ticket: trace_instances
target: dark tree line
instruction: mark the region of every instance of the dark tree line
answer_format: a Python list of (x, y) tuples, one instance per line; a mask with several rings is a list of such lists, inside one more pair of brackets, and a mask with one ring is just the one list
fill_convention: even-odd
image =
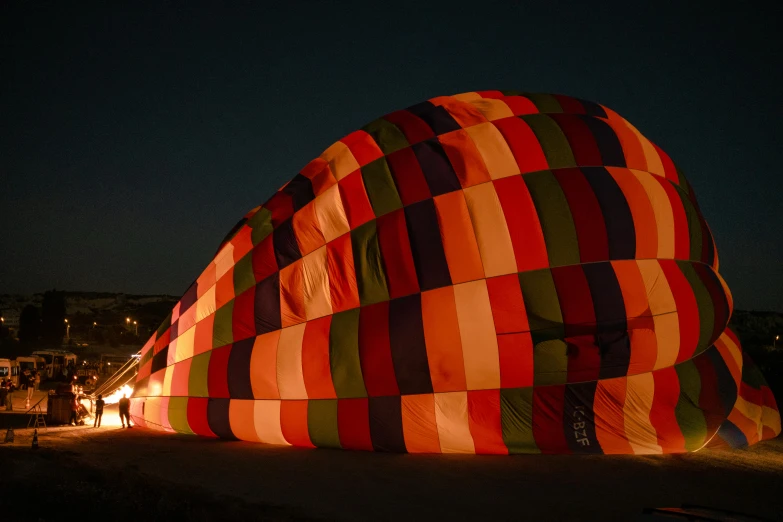
[(20, 315), (19, 338), (21, 347), (28, 351), (39, 348), (58, 348), (62, 345), (62, 341), (66, 331), (65, 319), (66, 309), (65, 296), (64, 292), (53, 290), (44, 293), (41, 309), (31, 304), (25, 306)]

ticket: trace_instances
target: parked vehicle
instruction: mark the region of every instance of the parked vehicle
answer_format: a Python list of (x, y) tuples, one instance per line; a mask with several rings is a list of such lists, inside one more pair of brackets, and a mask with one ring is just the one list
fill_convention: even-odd
[(32, 372), (42, 372), (42, 376), (46, 368), (46, 362), (44, 358), (40, 356), (20, 356), (15, 359), (18, 364), (20, 373), (27, 369), (28, 369)]
[(4, 358), (0, 358), (0, 380), (7, 379), (13, 384), (15, 388), (19, 388), (19, 377), (20, 371), (17, 361)]
[(63, 350), (39, 350), (32, 353), (33, 356), (38, 356), (44, 359), (46, 365), (44, 374), (49, 378), (55, 378), (63, 375), (67, 367), (71, 364), (75, 367), (76, 365), (77, 356), (71, 352)]

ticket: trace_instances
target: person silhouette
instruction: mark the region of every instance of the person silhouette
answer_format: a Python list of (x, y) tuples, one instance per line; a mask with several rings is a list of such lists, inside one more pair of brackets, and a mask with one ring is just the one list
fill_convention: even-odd
[(126, 394), (123, 394), (119, 402), (119, 414), (121, 419), (122, 427), (126, 427), (126, 420), (127, 422), (127, 427), (131, 428), (129, 413), (130, 407), (130, 399), (127, 398)]

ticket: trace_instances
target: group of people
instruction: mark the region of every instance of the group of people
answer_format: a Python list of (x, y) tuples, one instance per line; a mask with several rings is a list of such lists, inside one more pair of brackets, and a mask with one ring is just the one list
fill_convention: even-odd
[[(82, 396), (78, 393), (74, 393), (71, 403), (71, 415), (69, 421), (69, 425), (79, 425), (83, 424), (81, 418), (89, 415), (86, 408), (81, 404)], [(123, 428), (131, 428), (130, 417), (130, 400), (124, 393), (118, 404), (120, 417)], [(103, 395), (99, 394), (95, 403), (94, 420), (93, 427), (100, 427), (105, 403), (103, 399)]]
[[(26, 400), (26, 405), (28, 406), (33, 397), (33, 393), (38, 390), (41, 380), (40, 374), (36, 371), (25, 369), (19, 380), (19, 389), (27, 391)], [(0, 383), (0, 406), (8, 411), (13, 411), (12, 394), (17, 388), (10, 379), (3, 379)]]

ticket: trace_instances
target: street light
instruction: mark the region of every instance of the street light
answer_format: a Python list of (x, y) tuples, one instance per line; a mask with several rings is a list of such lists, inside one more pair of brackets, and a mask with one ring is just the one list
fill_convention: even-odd
[(776, 342), (780, 339), (780, 335), (776, 335), (774, 340), (773, 343), (773, 351), (776, 347)]
[(133, 323), (135, 330), (135, 335), (138, 336), (138, 325), (137, 321), (134, 320)]
[(66, 335), (68, 340), (70, 340), (70, 332), (69, 334), (70, 328), (70, 324), (68, 320), (69, 319), (64, 319), (64, 321), (66, 324)]

